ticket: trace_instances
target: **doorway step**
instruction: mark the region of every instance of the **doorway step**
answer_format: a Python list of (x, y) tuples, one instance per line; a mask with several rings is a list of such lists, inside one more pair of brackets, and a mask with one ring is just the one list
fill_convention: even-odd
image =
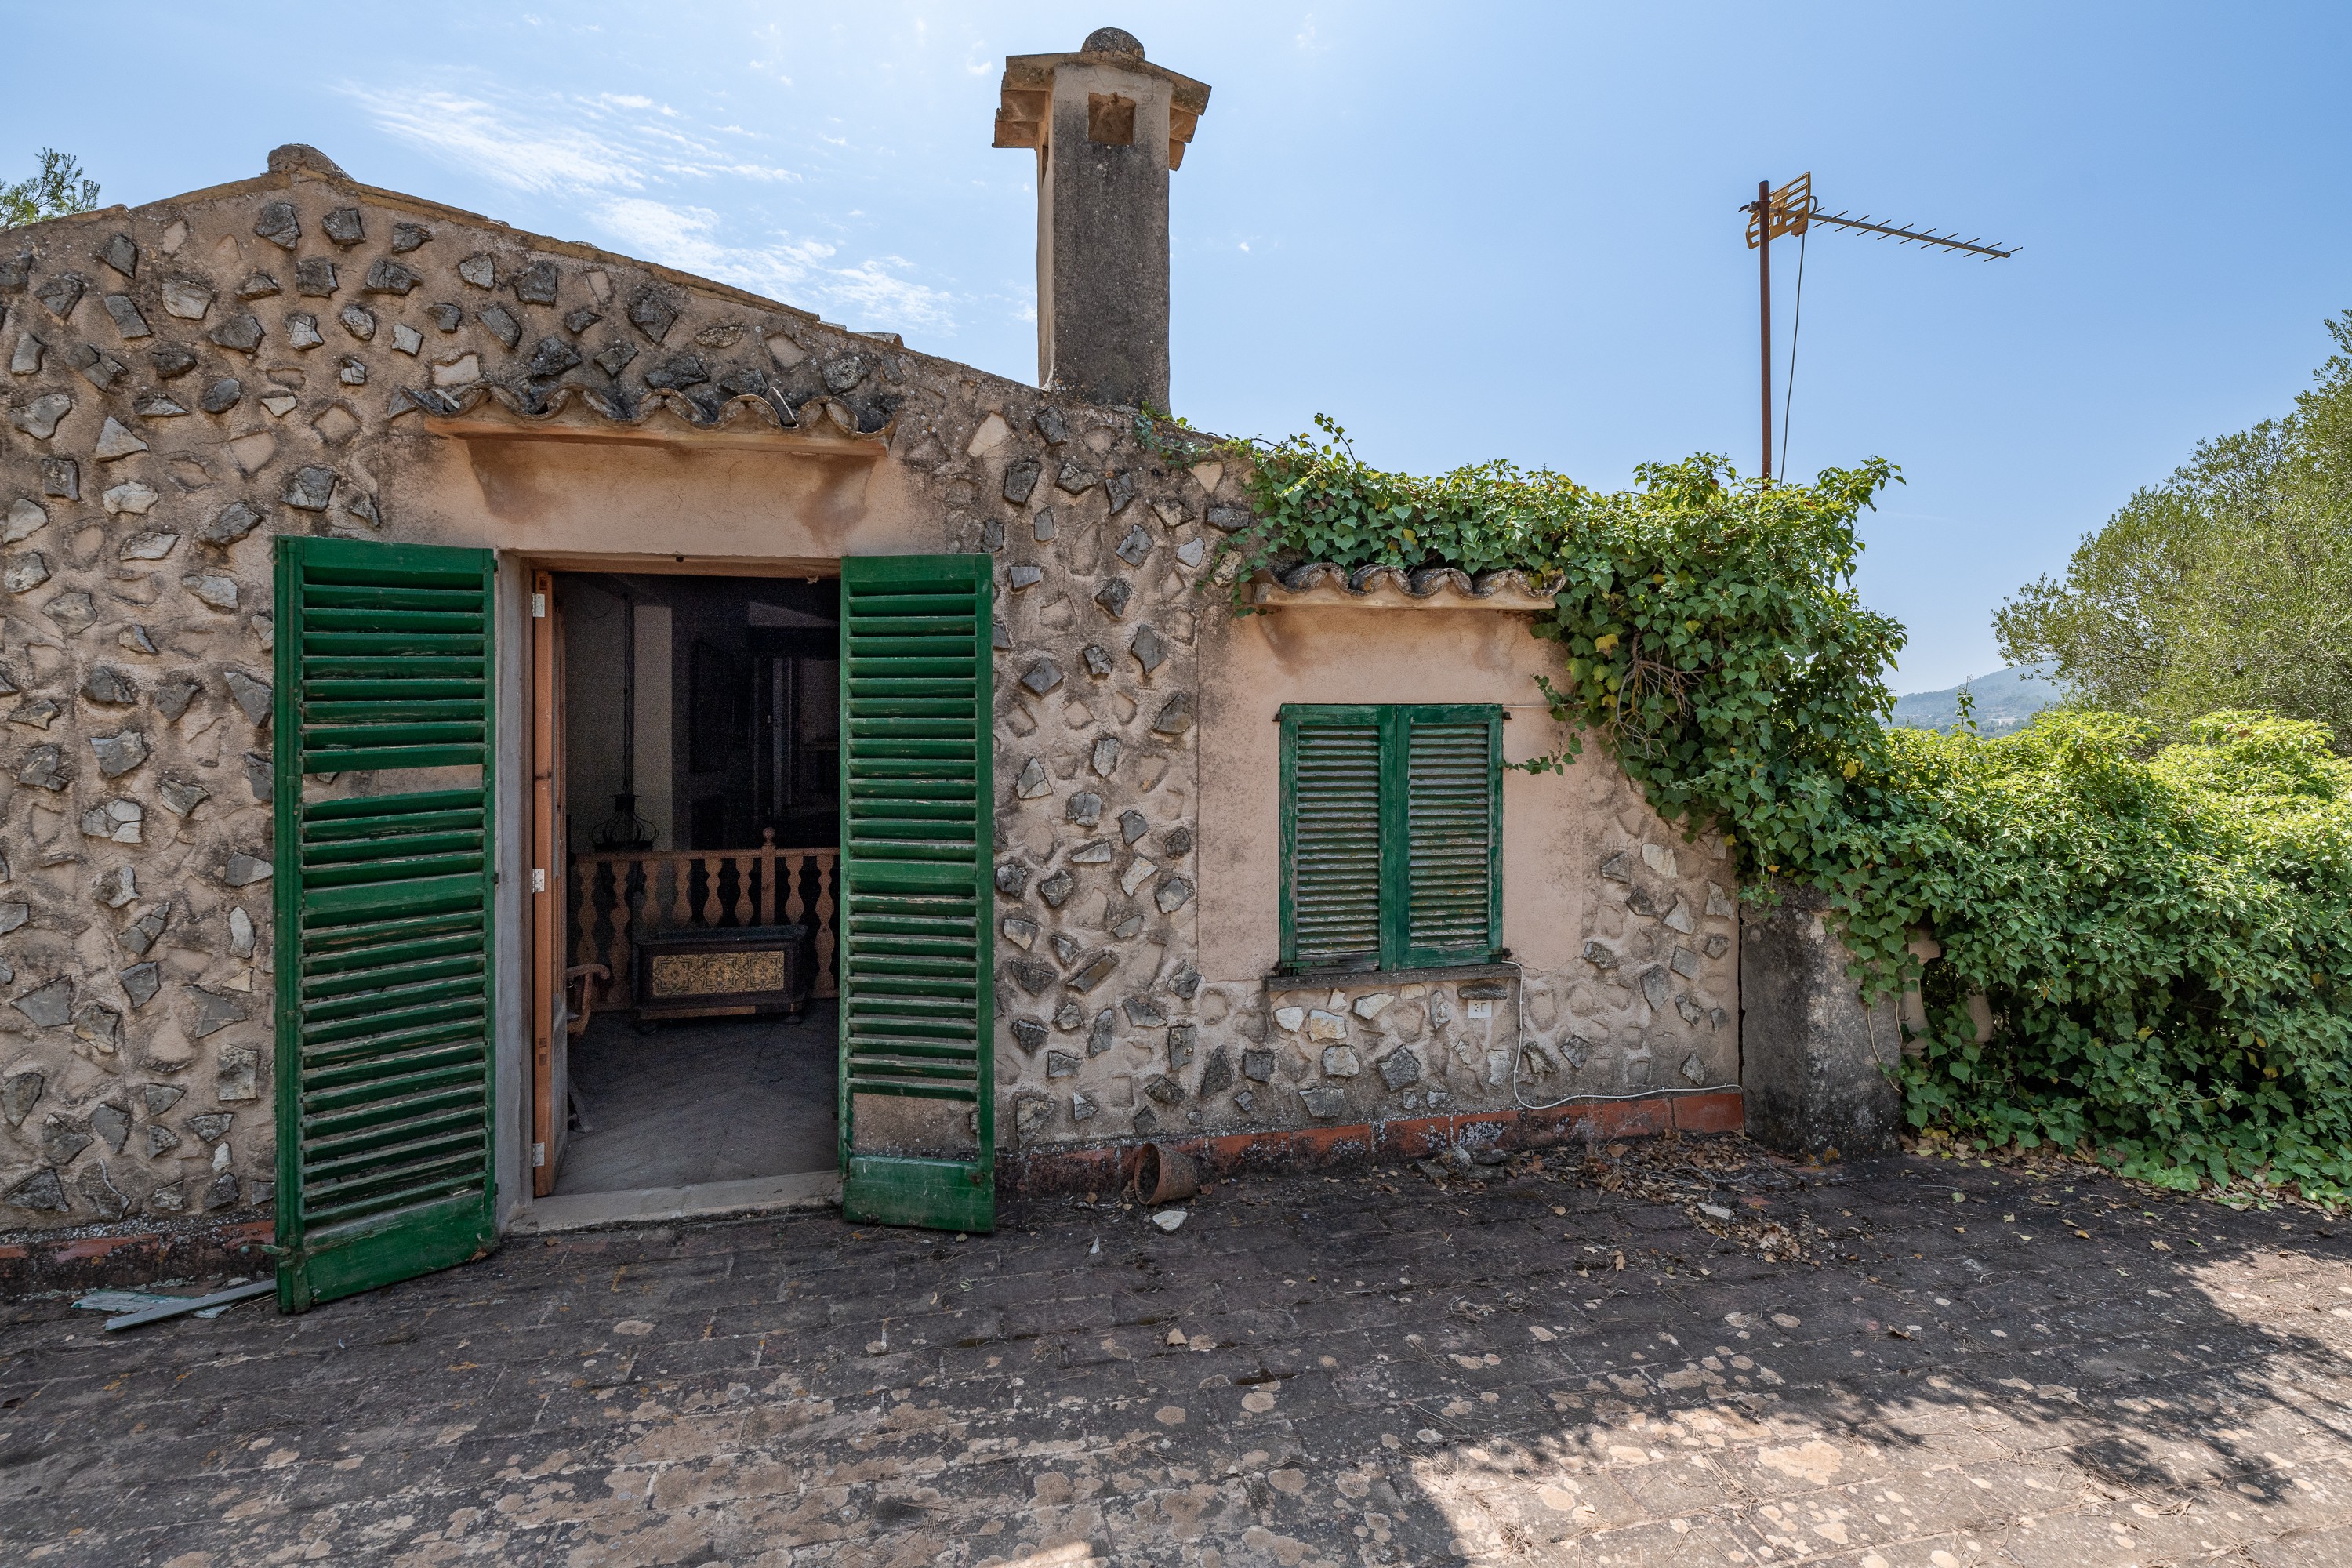
[(796, 1174), (623, 1191), (560, 1194), (533, 1200), (507, 1227), (509, 1235), (551, 1234), (622, 1224), (716, 1218), (764, 1212), (835, 1207), (839, 1204), (841, 1183), (837, 1170)]

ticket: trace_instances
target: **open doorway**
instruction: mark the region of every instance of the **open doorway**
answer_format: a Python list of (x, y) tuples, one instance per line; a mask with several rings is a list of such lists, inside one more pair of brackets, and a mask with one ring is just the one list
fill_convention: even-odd
[(546, 698), (555, 732), (539, 771), (550, 851), (562, 858), (545, 924), (562, 942), (541, 971), (564, 990), (537, 1054), (542, 1197), (707, 1187), (838, 1169), (835, 914), (839, 883), (839, 584), (833, 580), (547, 573)]

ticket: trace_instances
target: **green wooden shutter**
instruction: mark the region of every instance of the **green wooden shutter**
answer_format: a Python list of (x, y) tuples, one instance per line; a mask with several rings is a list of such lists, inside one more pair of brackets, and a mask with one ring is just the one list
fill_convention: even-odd
[[(485, 551), (281, 536), (276, 563), (275, 853), (278, 1300), (289, 1311), (467, 1260), (494, 1247), (492, 1016), (493, 555)], [(372, 794), (366, 773), (415, 769), (453, 770), (451, 785), (420, 790), (410, 778)], [(306, 799), (307, 779), (337, 773), (332, 795)]]
[(1381, 961), (1382, 942), (1382, 728), (1381, 710), (1370, 707), (1286, 705), (1282, 711), (1282, 956), (1286, 968), (1374, 968)]
[[(983, 1233), (993, 1228), (992, 752), (992, 558), (985, 555), (845, 558), (843, 564), (841, 689), (843, 836), (839, 1120), (845, 1218)], [(976, 1128), (953, 1127), (970, 1152), (860, 1147), (858, 1112), (905, 1100), (972, 1107)]]
[(1281, 936), (1285, 969), (1369, 969), (1488, 962), (1499, 944), (1501, 923), (1499, 709), (1491, 705), (1289, 705), (1282, 709)]
[(1493, 707), (1409, 707), (1397, 711), (1395, 726), (1403, 779), (1402, 884), (1397, 902), (1402, 964), (1425, 965), (1488, 962), (1498, 944), (1501, 915), (1499, 710)]

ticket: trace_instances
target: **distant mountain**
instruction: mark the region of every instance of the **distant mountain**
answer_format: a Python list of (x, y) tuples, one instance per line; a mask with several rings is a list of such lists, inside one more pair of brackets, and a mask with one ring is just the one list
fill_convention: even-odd
[(1959, 725), (1959, 692), (1965, 688), (1973, 693), (1978, 733), (1989, 737), (2008, 734), (2024, 727), (2042, 710), (2061, 700), (2061, 690), (2047, 678), (2047, 665), (2008, 668), (1946, 689), (1899, 696), (1895, 705), (1893, 721), (1897, 726), (1949, 731)]

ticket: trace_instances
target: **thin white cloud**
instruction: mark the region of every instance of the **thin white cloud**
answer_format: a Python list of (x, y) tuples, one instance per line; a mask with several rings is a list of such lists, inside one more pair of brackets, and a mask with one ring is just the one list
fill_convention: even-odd
[[(770, 188), (801, 182), (798, 170), (742, 159), (740, 146), (723, 148), (712, 136), (745, 133), (736, 125), (699, 132), (671, 109), (642, 95), (605, 93), (591, 98), (550, 94), (528, 103), (444, 89), (399, 91), (347, 84), (341, 91), (363, 108), (379, 130), (452, 166), (517, 191), (572, 201), (618, 249), (876, 328), (953, 332), (953, 296), (919, 280), (911, 263), (895, 254), (842, 259), (832, 244), (781, 232), (739, 238), (721, 206), (730, 181)], [(691, 185), (695, 201), (663, 199), (663, 193)]]
[(366, 109), (378, 129), (452, 165), (467, 169), (502, 185), (536, 194), (557, 194), (609, 188), (639, 189), (646, 183), (635, 153), (581, 126), (551, 120), (534, 131), (487, 101), (443, 90), (401, 93), (353, 87), (345, 92)]
[(776, 298), (897, 330), (953, 331), (952, 297), (908, 275), (914, 269), (904, 258), (890, 255), (837, 265), (837, 247), (824, 241), (780, 234), (768, 245), (733, 245), (722, 237), (720, 215), (706, 207), (670, 205), (638, 195), (605, 202), (593, 215), (596, 223), (631, 254)]

